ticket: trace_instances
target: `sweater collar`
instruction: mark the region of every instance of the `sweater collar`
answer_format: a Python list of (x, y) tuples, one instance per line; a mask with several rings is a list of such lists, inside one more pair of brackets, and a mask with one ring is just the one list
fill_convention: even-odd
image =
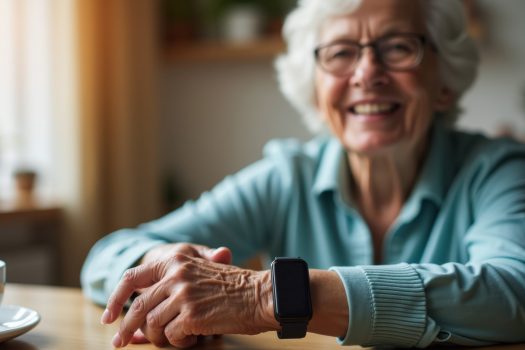
[[(415, 202), (419, 203), (425, 199), (427, 199), (440, 206), (446, 193), (447, 188), (453, 175), (447, 165), (447, 155), (451, 155), (449, 142), (447, 142), (447, 136), (450, 132), (447, 128), (440, 123), (435, 122), (430, 132), (431, 139), (428, 152), (418, 179), (414, 188), (406, 203), (409, 207), (413, 205), (418, 207)], [(333, 137), (329, 142), (320, 161), (319, 166), (313, 187), (313, 194), (320, 195), (325, 192), (339, 192), (343, 199), (347, 197), (344, 193), (348, 187), (345, 182), (349, 175), (349, 171), (346, 156), (346, 152), (340, 142)]]

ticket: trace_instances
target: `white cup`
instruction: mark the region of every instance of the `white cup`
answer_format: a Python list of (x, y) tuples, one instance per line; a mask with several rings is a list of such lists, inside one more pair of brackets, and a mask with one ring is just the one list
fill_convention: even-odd
[(0, 304), (1, 304), (4, 292), (5, 285), (6, 281), (6, 265), (4, 261), (0, 260)]

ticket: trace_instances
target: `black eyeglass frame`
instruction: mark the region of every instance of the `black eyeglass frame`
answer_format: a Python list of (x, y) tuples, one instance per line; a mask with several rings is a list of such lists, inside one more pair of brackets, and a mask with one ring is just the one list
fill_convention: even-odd
[[(373, 51), (375, 56), (382, 66), (390, 70), (397, 71), (408, 71), (418, 66), (422, 61), (424, 54), (424, 48), (429, 42), (425, 35), (418, 33), (395, 33), (384, 36), (365, 44), (350, 40), (339, 40), (326, 44), (317, 46), (314, 50), (315, 61), (325, 72), (339, 76), (327, 70), (319, 61), (319, 52), (323, 49), (338, 44), (349, 44), (359, 48), (359, 54), (358, 58), (353, 65), (351, 70), (347, 73), (339, 75), (341, 76), (345, 76), (351, 73), (361, 57), (363, 51), (366, 47), (370, 47)], [(413, 65), (409, 67), (400, 68), (392, 67), (385, 63), (382, 56), (379, 51), (379, 44), (385, 41), (397, 37), (410, 37), (418, 39), (421, 45), (421, 49), (417, 58), (417, 59)]]

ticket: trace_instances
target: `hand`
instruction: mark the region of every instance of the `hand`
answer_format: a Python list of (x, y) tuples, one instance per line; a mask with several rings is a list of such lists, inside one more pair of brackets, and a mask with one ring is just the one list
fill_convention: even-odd
[[(140, 264), (168, 258), (178, 253), (210, 260), (217, 263), (231, 264), (232, 258), (232, 253), (228, 248), (222, 247), (215, 249), (202, 245), (185, 243), (175, 243), (171, 244), (163, 244), (155, 247), (146, 253), (140, 262)], [(141, 344), (151, 342), (158, 346), (162, 346), (168, 343), (163, 331), (158, 329), (151, 329), (146, 322), (140, 329), (136, 331), (130, 342), (134, 344)], [(109, 312), (104, 312), (101, 322), (108, 323), (107, 316)], [(136, 293), (141, 293), (145, 290), (137, 290)]]
[[(185, 243), (175, 243), (171, 244), (163, 244), (155, 247), (146, 253), (140, 263), (144, 263), (160, 259), (168, 258), (176, 253), (180, 253), (209, 260), (218, 263), (227, 264), (231, 264), (232, 258), (232, 253), (228, 248), (222, 247), (215, 249), (201, 245)], [(168, 341), (164, 334), (163, 329), (152, 329), (146, 322), (140, 329), (136, 331), (130, 342), (133, 344), (141, 344), (151, 342), (160, 347), (168, 343)], [(141, 293), (144, 291), (140, 290), (137, 292)]]
[(258, 272), (216, 263), (197, 257), (177, 253), (170, 257), (147, 263), (127, 271), (116, 289), (110, 298), (105, 314), (104, 323), (110, 323), (116, 320), (126, 302), (135, 291), (143, 289), (143, 293), (136, 298), (121, 323), (119, 331), (114, 338), (113, 345), (119, 347), (127, 345), (137, 330), (144, 325), (146, 330), (154, 330), (153, 338), (145, 331), (145, 336), (157, 345), (166, 345), (158, 340), (158, 335), (161, 331), (169, 343), (178, 347), (188, 347), (195, 343), (198, 335), (208, 335), (228, 333), (253, 334), (278, 328), (273, 313), (270, 276), (268, 271)]
[(184, 243), (175, 243), (171, 244), (163, 244), (155, 247), (146, 253), (141, 261), (141, 264), (157, 260), (166, 259), (178, 253), (190, 256), (203, 258), (218, 263), (227, 264), (231, 264), (232, 258), (232, 253), (228, 248), (222, 247), (215, 249), (213, 249), (203, 245)]

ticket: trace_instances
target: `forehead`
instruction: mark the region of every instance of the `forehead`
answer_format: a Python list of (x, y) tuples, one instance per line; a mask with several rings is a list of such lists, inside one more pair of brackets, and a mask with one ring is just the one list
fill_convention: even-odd
[(363, 0), (358, 9), (349, 15), (336, 16), (328, 18), (321, 27), (320, 36), (321, 41), (332, 40), (339, 38), (344, 38), (356, 40), (369, 40), (389, 34), (403, 32), (411, 32), (425, 34), (423, 12), (420, 6), (420, 1), (414, 0)]

